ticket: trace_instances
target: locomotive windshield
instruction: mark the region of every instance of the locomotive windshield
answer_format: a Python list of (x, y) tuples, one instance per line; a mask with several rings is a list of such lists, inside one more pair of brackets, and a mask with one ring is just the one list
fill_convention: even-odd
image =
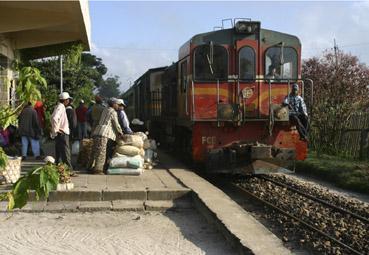
[(194, 76), (196, 80), (207, 81), (226, 80), (228, 75), (228, 56), (227, 51), (224, 47), (217, 45), (201, 45), (196, 48), (194, 52)]
[(243, 47), (239, 52), (239, 76), (241, 80), (254, 80), (255, 78), (255, 54), (254, 50), (250, 47)]
[(294, 48), (288, 47), (270, 47), (266, 52), (265, 57), (266, 55), (265, 64), (265, 77), (268, 79), (273, 79), (274, 81), (283, 80), (289, 80), (287, 79), (296, 80), (297, 78), (297, 54)]

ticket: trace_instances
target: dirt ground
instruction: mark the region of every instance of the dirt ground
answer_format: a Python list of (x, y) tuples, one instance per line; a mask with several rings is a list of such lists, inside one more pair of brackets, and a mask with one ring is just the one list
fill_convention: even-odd
[(0, 214), (0, 254), (74, 254), (122, 254), (126, 255), (137, 254), (161, 254), (213, 254), (217, 255), (226, 254), (236, 254), (225, 242), (225, 239), (200, 215), (193, 211), (174, 211), (162, 214), (154, 212), (146, 213), (122, 212), (69, 213), (40, 213), (36, 214), (26, 213), (14, 213), (8, 220), (5, 214)]

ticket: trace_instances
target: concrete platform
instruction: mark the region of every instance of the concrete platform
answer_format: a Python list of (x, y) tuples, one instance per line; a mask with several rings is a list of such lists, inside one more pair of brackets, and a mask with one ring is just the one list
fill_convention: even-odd
[[(140, 176), (95, 175), (81, 174), (77, 177), (71, 178), (76, 188), (70, 191), (55, 191), (50, 194), (48, 201), (32, 202), (28, 203), (22, 211), (35, 212), (71, 212), (115, 211), (165, 211), (169, 209), (191, 209), (195, 208), (212, 224), (216, 226), (230, 244), (241, 254), (292, 254), (289, 250), (283, 246), (282, 241), (279, 239), (223, 192), (187, 168), (182, 164), (163, 152), (159, 152), (160, 166), (145, 172)], [(5, 205), (0, 203), (1, 209), (5, 210)], [(6, 190), (3, 185), (2, 192)]]
[[(72, 181), (74, 184), (74, 189), (67, 191), (52, 191), (49, 196), (48, 201), (50, 202), (67, 201), (102, 201), (125, 200), (140, 200), (144, 201), (149, 200), (176, 200), (189, 194), (190, 190), (182, 184), (165, 169), (158, 167), (151, 170), (147, 170), (140, 176), (108, 175), (102, 175), (80, 174), (76, 177), (72, 177)], [(11, 185), (0, 185), (1, 192), (5, 192), (11, 189)]]

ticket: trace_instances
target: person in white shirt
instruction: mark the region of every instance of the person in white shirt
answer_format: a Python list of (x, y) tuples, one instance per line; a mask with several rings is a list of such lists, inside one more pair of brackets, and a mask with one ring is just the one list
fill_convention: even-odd
[(51, 116), (51, 135), (50, 133), (51, 138), (55, 139), (55, 150), (56, 164), (62, 162), (69, 166), (72, 171), (71, 157), (69, 141), (70, 130), (67, 116), (66, 111), (66, 107), (69, 103), (71, 97), (68, 92), (62, 92), (59, 96), (59, 101), (54, 110)]

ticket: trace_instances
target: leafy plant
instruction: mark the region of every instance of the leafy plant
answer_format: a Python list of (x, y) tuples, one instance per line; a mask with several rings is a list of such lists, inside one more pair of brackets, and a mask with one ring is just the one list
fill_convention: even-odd
[(37, 168), (33, 170), (26, 175), (22, 177), (15, 183), (14, 183), (11, 191), (7, 193), (0, 195), (0, 200), (7, 200), (8, 204), (7, 209), (10, 210), (17, 208), (21, 209), (25, 206), (29, 198), (30, 191), (35, 191), (35, 195), (37, 200), (42, 198), (47, 199), (51, 190), (55, 190), (59, 181), (59, 175), (58, 170), (56, 165), (50, 164), (46, 164), (45, 166)]
[[(16, 108), (12, 108), (11, 106), (7, 105), (0, 105), (0, 126), (5, 129), (11, 124), (14, 124), (17, 120), (18, 115), (26, 104), (29, 102), (34, 102), (41, 99), (41, 94), (38, 86), (45, 88), (47, 87), (46, 81), (41, 75), (40, 71), (34, 67), (24, 67), (20, 69), (19, 78), (19, 83), (16, 90), (20, 103)], [(7, 156), (1, 147), (0, 149), (0, 168), (5, 168), (7, 161)]]
[(41, 95), (39, 87), (46, 89), (47, 85), (46, 80), (42, 76), (40, 72), (37, 68), (33, 67), (24, 67), (20, 69), (19, 76), (19, 82), (16, 91), (18, 97), (21, 103), (15, 108), (10, 107), (12, 106), (4, 105), (0, 105), (0, 127), (7, 128), (11, 124), (15, 123), (18, 115), (26, 104), (29, 102), (35, 103), (34, 102), (41, 99)]
[(23, 67), (20, 71), (18, 85), (16, 91), (19, 98), (23, 103), (27, 103), (29, 102), (33, 103), (36, 101), (41, 99), (41, 93), (39, 89), (40, 87), (46, 89), (47, 85), (47, 84), (46, 80), (42, 77), (40, 70), (34, 67)]
[(6, 167), (7, 161), (7, 156), (4, 151), (2, 147), (0, 147), (0, 169), (2, 169)]

